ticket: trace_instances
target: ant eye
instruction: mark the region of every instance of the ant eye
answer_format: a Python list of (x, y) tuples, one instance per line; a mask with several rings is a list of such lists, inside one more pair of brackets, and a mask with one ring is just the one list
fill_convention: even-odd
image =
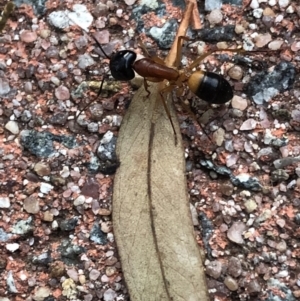
[(112, 76), (117, 80), (126, 81), (130, 80), (134, 78), (135, 74), (132, 67), (133, 64), (136, 59), (136, 53), (132, 51), (126, 50), (122, 51), (118, 51), (115, 55), (114, 54), (110, 61), (110, 68)]

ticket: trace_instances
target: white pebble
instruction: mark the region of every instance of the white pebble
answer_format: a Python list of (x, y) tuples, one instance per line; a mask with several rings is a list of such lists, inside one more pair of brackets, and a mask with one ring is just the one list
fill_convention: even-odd
[(83, 205), (85, 202), (85, 197), (82, 195), (78, 196), (74, 201), (74, 206), (76, 206)]
[(253, 11), (253, 16), (257, 19), (261, 18), (263, 13), (263, 9), (259, 8), (258, 8), (254, 10)]
[(16, 121), (8, 121), (5, 126), (5, 128), (13, 134), (16, 135), (19, 133), (19, 129), (18, 124)]
[(69, 168), (68, 166), (64, 166), (62, 170), (60, 171), (60, 175), (64, 178), (65, 178), (69, 177), (70, 173)]
[(42, 182), (40, 186), (40, 192), (44, 194), (48, 194), (53, 188), (53, 186), (47, 183)]
[(11, 252), (14, 252), (19, 249), (20, 245), (17, 243), (10, 243), (6, 244), (6, 249)]
[(0, 208), (9, 208), (10, 206), (10, 201), (8, 197), (0, 197)]
[(278, 15), (275, 19), (275, 23), (280, 23), (283, 19), (284, 18), (283, 15)]
[(222, 22), (223, 16), (221, 10), (217, 9), (216, 9), (212, 11), (211, 12), (207, 17), (208, 20), (211, 25), (213, 25), (218, 24)]
[(288, 7), (286, 10), (287, 13), (291, 14), (295, 12), (294, 7), (291, 5), (289, 6)]
[(280, 8), (284, 8), (288, 6), (290, 3), (290, 1), (288, 0), (279, 0), (278, 3), (280, 7)]
[(259, 6), (259, 4), (257, 0), (252, 0), (251, 4), (250, 5), (251, 8), (253, 9), (257, 9)]
[(121, 18), (122, 16), (123, 10), (121, 9), (117, 9), (116, 14), (117, 17)]
[(280, 49), (283, 43), (283, 41), (281, 40), (275, 40), (273, 41), (268, 44), (268, 48), (272, 50), (276, 50)]

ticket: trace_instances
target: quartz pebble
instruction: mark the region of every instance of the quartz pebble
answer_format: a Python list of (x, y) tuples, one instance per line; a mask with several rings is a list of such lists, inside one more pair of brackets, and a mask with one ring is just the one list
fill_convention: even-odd
[(20, 35), (21, 40), (26, 43), (31, 43), (35, 41), (36, 41), (37, 37), (37, 36), (36, 32), (33, 32), (28, 30), (24, 30)]
[(0, 197), (0, 208), (10, 208), (10, 201), (8, 197)]
[(243, 123), (240, 128), (241, 131), (245, 131), (255, 129), (256, 127), (257, 121), (251, 118), (249, 119), (244, 122)]
[(218, 261), (213, 261), (206, 265), (206, 272), (207, 274), (215, 279), (217, 279), (221, 276), (222, 268), (222, 264)]
[(242, 79), (243, 75), (243, 71), (241, 67), (236, 65), (229, 69), (228, 74), (232, 79), (238, 80), (238, 81)]
[(238, 244), (243, 244), (244, 242), (244, 240), (242, 236), (243, 233), (246, 229), (246, 225), (242, 222), (236, 222), (232, 224), (232, 225), (229, 229), (227, 233), (227, 236), (229, 240)]
[(232, 107), (235, 109), (237, 109), (243, 111), (247, 108), (248, 105), (247, 100), (239, 96), (235, 95), (232, 100), (231, 103)]
[(278, 5), (279, 3), (280, 8), (285, 8), (290, 4), (290, 0), (278, 0)]
[(51, 170), (49, 164), (44, 162), (40, 162), (36, 163), (34, 167), (34, 171), (40, 176), (46, 176), (50, 174)]
[(39, 201), (36, 197), (32, 196), (30, 196), (24, 200), (24, 202), (23, 206), (25, 211), (29, 213), (34, 214), (38, 213), (40, 210)]
[(124, 0), (127, 5), (129, 6), (133, 5), (136, 1), (137, 0)]
[(56, 96), (58, 100), (63, 100), (61, 101), (68, 100), (70, 97), (70, 93), (68, 88), (64, 86), (59, 86), (59, 87), (55, 89), (55, 96)]
[(232, 257), (229, 259), (227, 273), (232, 276), (234, 277), (238, 277), (240, 276), (242, 272), (242, 268), (241, 261), (236, 257)]
[(5, 126), (5, 128), (13, 134), (15, 135), (19, 134), (19, 127), (17, 122), (15, 121), (8, 121)]
[(209, 15), (207, 17), (208, 20), (211, 25), (215, 25), (221, 23), (223, 18), (222, 13), (219, 9), (214, 9), (216, 10), (211, 11)]
[(227, 276), (224, 281), (224, 283), (229, 290), (232, 291), (236, 291), (238, 289), (238, 285), (237, 281), (233, 278), (229, 276)]
[(6, 244), (6, 249), (11, 252), (14, 252), (19, 249), (20, 245), (17, 243), (10, 243)]
[(109, 289), (105, 291), (103, 296), (104, 300), (105, 301), (114, 301), (117, 296), (116, 292), (114, 291), (115, 290)]
[(54, 187), (51, 185), (47, 183), (42, 182), (40, 186), (40, 192), (46, 194), (48, 194)]

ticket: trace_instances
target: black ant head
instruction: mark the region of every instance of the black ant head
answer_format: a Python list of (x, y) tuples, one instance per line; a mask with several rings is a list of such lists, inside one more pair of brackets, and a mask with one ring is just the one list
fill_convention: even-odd
[(128, 81), (134, 78), (135, 74), (133, 68), (133, 64), (136, 59), (136, 53), (132, 51), (128, 50), (121, 50), (111, 56), (110, 61), (110, 70), (113, 77), (117, 80), (124, 81)]

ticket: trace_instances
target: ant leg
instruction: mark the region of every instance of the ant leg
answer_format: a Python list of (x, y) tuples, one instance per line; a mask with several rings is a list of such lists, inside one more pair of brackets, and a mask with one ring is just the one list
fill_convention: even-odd
[(146, 47), (140, 39), (139, 37), (138, 42), (139, 46), (142, 48), (143, 52), (145, 55), (145, 57), (150, 58), (155, 62), (162, 65), (166, 65), (165, 64), (164, 60), (156, 56), (151, 56), (148, 51)]
[(78, 115), (77, 115), (75, 119), (76, 123), (79, 117), (82, 113), (84, 111), (93, 103), (95, 102), (100, 95), (102, 91), (105, 77), (104, 76), (101, 82), (99, 90), (95, 99), (87, 104), (88, 105), (84, 106), (84, 108), (80, 110)]
[(213, 54), (213, 53), (220, 52), (227, 52), (242, 53), (246, 51), (243, 49), (216, 49), (211, 51), (210, 51), (198, 57), (198, 58), (185, 70), (190, 71), (198, 65), (202, 61), (207, 57)]
[(187, 104), (185, 104), (182, 100), (181, 102), (181, 106), (187, 113), (188, 111), (189, 116), (191, 116), (194, 121), (198, 124), (204, 133), (208, 138), (211, 142), (212, 141), (210, 137), (203, 127), (202, 126), (200, 122), (198, 120), (195, 114)]
[(172, 118), (169, 109), (168, 109), (166, 101), (163, 95), (165, 93), (170, 92), (174, 89), (174, 85), (169, 85), (171, 86), (166, 87), (160, 91), (159, 92), (160, 98), (163, 105), (168, 118), (171, 124), (173, 131), (174, 135), (175, 145), (177, 145), (177, 135), (174, 124), (172, 120)]
[(177, 48), (177, 52), (176, 59), (174, 67), (177, 69), (179, 68), (182, 52), (183, 43), (182, 43), (183, 41), (181, 40), (190, 41), (188, 40), (190, 39), (185, 36), (180, 36), (178, 37)]

